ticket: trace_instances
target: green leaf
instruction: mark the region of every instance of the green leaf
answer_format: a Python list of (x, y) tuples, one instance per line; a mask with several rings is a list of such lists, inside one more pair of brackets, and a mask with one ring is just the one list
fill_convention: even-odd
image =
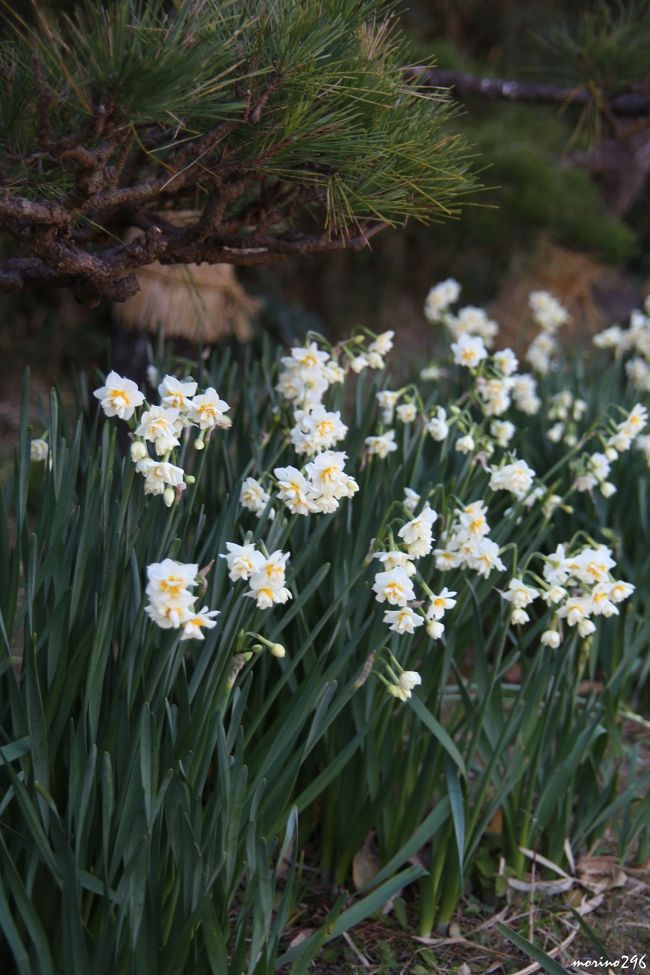
[(517, 948), (540, 966), (549, 975), (566, 975), (565, 969), (556, 962), (545, 952), (502, 923), (496, 925), (498, 931)]
[(454, 763), (463, 777), (467, 777), (464, 762), (457, 747), (444, 729), (419, 698), (413, 695), (408, 702), (409, 705), (438, 741), (447, 753)]

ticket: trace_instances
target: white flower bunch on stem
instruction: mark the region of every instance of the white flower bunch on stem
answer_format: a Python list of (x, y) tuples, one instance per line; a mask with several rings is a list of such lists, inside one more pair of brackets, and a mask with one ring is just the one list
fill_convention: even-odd
[(254, 599), (259, 609), (267, 609), (277, 604), (284, 604), (293, 596), (285, 584), (285, 573), (290, 554), (277, 550), (269, 554), (259, 550), (250, 541), (242, 546), (235, 543), (226, 543), (228, 552), (221, 555), (227, 562), (231, 581), (236, 582), (240, 580), (247, 581), (250, 587), (244, 596)]
[[(193, 482), (193, 476), (185, 474), (183, 468), (173, 462), (174, 451), (180, 448), (183, 433), (196, 426), (199, 432), (193, 443), (195, 450), (202, 450), (215, 429), (228, 429), (233, 421), (226, 415), (230, 407), (211, 386), (197, 396), (197, 383), (188, 378), (182, 380), (167, 374), (158, 387), (160, 405), (146, 404), (144, 395), (133, 381), (111, 371), (106, 378), (105, 385), (95, 390), (93, 395), (98, 399), (106, 416), (133, 422), (130, 455), (138, 473), (145, 478), (144, 494), (161, 495), (166, 506), (170, 507), (181, 495), (187, 484)], [(136, 413), (143, 404), (147, 407), (141, 414)], [(154, 458), (149, 453), (149, 443), (153, 446)]]
[(199, 581), (199, 568), (197, 564), (185, 564), (166, 558), (163, 562), (150, 564), (147, 568), (147, 579), (146, 594), (149, 600), (145, 611), (152, 621), (164, 629), (181, 629), (180, 640), (195, 639), (204, 639), (203, 630), (216, 627), (216, 617), (221, 614), (217, 611), (204, 607), (197, 611), (194, 605), (198, 597), (191, 592)]

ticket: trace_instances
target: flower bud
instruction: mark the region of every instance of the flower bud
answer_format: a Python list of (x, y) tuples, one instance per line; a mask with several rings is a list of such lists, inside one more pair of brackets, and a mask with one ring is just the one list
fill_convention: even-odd
[(202, 434), (198, 434), (200, 435), (194, 440), (194, 448), (198, 451), (203, 450), (205, 445)]
[(136, 463), (148, 456), (147, 448), (144, 442), (139, 440), (136, 440), (131, 444), (130, 451), (131, 460)]
[(194, 475), (189, 474), (185, 474), (184, 479), (186, 484), (190, 484), (190, 485), (194, 484), (196, 479)]
[(30, 448), (30, 461), (41, 462), (45, 461), (48, 455), (48, 443), (43, 439), (35, 439), (31, 441)]
[(419, 673), (414, 671), (403, 671), (399, 678), (399, 683), (400, 687), (407, 691), (411, 691), (416, 686), (422, 683), (421, 677)]
[(163, 494), (163, 500), (166, 507), (171, 507), (174, 501), (175, 495), (174, 489), (171, 487), (167, 487)]
[(286, 651), (284, 645), (277, 643), (275, 643), (270, 646), (270, 650), (273, 656), (278, 658), (282, 658), (286, 655)]
[(260, 643), (256, 643), (251, 646), (251, 651), (256, 654), (262, 652), (264, 648), (263, 647)]
[(251, 651), (247, 651), (242, 654), (243, 659), (244, 658), (245, 662), (249, 662), (252, 658), (253, 656), (253, 652)]
[(431, 639), (437, 639), (441, 637), (444, 632), (444, 624), (438, 621), (434, 620), (430, 620), (426, 626), (426, 631), (428, 635)]
[(541, 640), (541, 644), (555, 649), (555, 648), (559, 647), (561, 641), (559, 633), (554, 630), (547, 630), (542, 635)]

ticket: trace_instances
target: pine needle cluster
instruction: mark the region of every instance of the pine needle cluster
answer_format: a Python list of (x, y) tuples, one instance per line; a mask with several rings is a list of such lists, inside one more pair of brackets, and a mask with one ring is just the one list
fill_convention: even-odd
[[(72, 285), (81, 301), (123, 300), (138, 290), (134, 270), (146, 263), (226, 262), (236, 264), (270, 263), (288, 255), (364, 246), (383, 227), (453, 216), (463, 196), (475, 187), (467, 143), (449, 128), (455, 110), (445, 91), (424, 92), (408, 69), (409, 58), (390, 3), (380, 0), (185, 0), (172, 9), (162, 0), (115, 0), (106, 6), (85, 0), (73, 16), (40, 17), (35, 28), (18, 21), (0, 53), (0, 227), (19, 241), (21, 256), (0, 263), (0, 291), (21, 290), (36, 283)], [(125, 230), (134, 227), (143, 231), (127, 243)]]

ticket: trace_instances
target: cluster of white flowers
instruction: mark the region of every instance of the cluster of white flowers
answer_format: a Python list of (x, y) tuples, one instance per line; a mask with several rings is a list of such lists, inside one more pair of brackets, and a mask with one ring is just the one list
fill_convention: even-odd
[(643, 392), (650, 392), (650, 295), (645, 299), (644, 310), (635, 309), (631, 312), (628, 329), (624, 329), (619, 325), (614, 325), (597, 334), (592, 341), (600, 348), (613, 350), (618, 358), (630, 355), (625, 365), (626, 372), (631, 383)]
[(493, 570), (505, 571), (505, 566), (499, 555), (499, 547), (489, 536), (490, 528), (486, 517), (487, 507), (484, 500), (480, 499), (471, 503), (455, 509), (453, 521), (448, 530), (443, 533), (440, 541), (441, 547), (434, 551), (436, 566), (441, 572), (458, 568), (466, 568), (476, 572), (486, 579)]
[[(459, 283), (453, 279), (447, 279), (431, 288), (425, 301), (424, 312), (426, 319), (433, 324), (443, 323), (457, 343), (464, 337), (479, 339), (484, 349), (492, 347), (499, 328), (497, 322), (490, 318), (483, 308), (470, 305), (461, 308), (454, 314), (449, 308), (458, 301), (461, 289)], [(459, 364), (475, 368), (471, 360), (473, 353), (461, 345), (460, 350), (455, 356), (455, 361)], [(422, 378), (438, 378), (435, 373), (430, 375), (422, 374)]]
[[(246, 509), (251, 511), (260, 519), (264, 513), (271, 499), (270, 494), (266, 491), (258, 480), (249, 476), (243, 481), (240, 493), (240, 504)], [(273, 519), (275, 515), (274, 509), (270, 508), (268, 513), (270, 518)]]
[(249, 588), (245, 596), (254, 599), (259, 609), (267, 609), (277, 604), (284, 604), (293, 597), (285, 584), (285, 574), (289, 554), (277, 550), (268, 555), (257, 549), (252, 542), (242, 545), (228, 542), (226, 546), (228, 552), (219, 557), (226, 559), (229, 571), (229, 578), (234, 582), (242, 580), (248, 582)]
[(534, 483), (535, 471), (522, 459), (517, 459), (510, 463), (491, 468), (490, 488), (494, 491), (504, 490), (513, 494), (518, 500), (522, 500), (529, 492)]
[(552, 555), (545, 558), (542, 587), (533, 588), (517, 577), (511, 579), (507, 590), (500, 594), (511, 606), (511, 623), (518, 625), (526, 623), (530, 620), (527, 608), (538, 599), (553, 608), (554, 614), (550, 625), (542, 634), (541, 643), (552, 648), (560, 646), (563, 636), (562, 620), (571, 628), (575, 627), (581, 638), (589, 637), (596, 629), (593, 617), (619, 615), (618, 605), (632, 594), (634, 586), (612, 576), (611, 571), (616, 565), (609, 547), (587, 545), (569, 554), (566, 546), (560, 544)]
[(433, 324), (443, 320), (446, 313), (451, 305), (457, 302), (460, 295), (461, 289), (459, 282), (454, 279), (450, 278), (439, 283), (430, 289), (427, 295), (424, 308), (425, 317)]
[(554, 296), (545, 291), (536, 291), (529, 294), (529, 303), (535, 322), (540, 326), (540, 331), (530, 344), (525, 356), (526, 360), (536, 372), (545, 376), (555, 364), (554, 358), (559, 348), (556, 336), (556, 331), (570, 319), (568, 312)]
[(646, 426), (648, 419), (648, 410), (640, 403), (635, 405), (625, 419), (614, 425), (605, 444), (605, 452), (610, 460), (615, 460), (619, 454), (629, 450), (634, 441)]
[(513, 376), (512, 397), (515, 405), (517, 409), (527, 415), (534, 415), (539, 412), (542, 404), (537, 392), (537, 383), (533, 376), (527, 373), (521, 373)]
[[(215, 429), (226, 429), (231, 426), (232, 420), (226, 415), (230, 407), (211, 386), (197, 396), (197, 383), (188, 378), (182, 380), (170, 375), (165, 376), (158, 388), (161, 404), (149, 406), (136, 383), (111, 371), (106, 378), (105, 385), (93, 392), (107, 416), (135, 422), (130, 453), (137, 471), (145, 480), (145, 494), (162, 495), (165, 504), (170, 507), (191, 480), (180, 467), (171, 462), (170, 458), (176, 448), (180, 447), (182, 433), (194, 427), (199, 430), (192, 444), (196, 450), (202, 450)], [(147, 407), (140, 415), (135, 414), (143, 404)], [(149, 454), (149, 443), (153, 446), (154, 457)]]
[(341, 382), (344, 377), (344, 371), (335, 359), (331, 358), (328, 352), (319, 348), (313, 340), (306, 346), (292, 348), (289, 356), (283, 357), (281, 361), (283, 366), (276, 388), (286, 400), (290, 401), (296, 408), (308, 411), (322, 403), (323, 397), (330, 385)]
[(619, 615), (618, 605), (634, 592), (634, 586), (613, 576), (611, 571), (616, 565), (610, 549), (604, 545), (587, 545), (569, 554), (565, 545), (558, 545), (554, 553), (546, 558), (543, 571), (544, 589), (540, 598), (550, 607), (554, 607), (554, 616), (551, 626), (542, 634), (541, 643), (551, 647), (558, 647), (562, 640), (562, 620), (571, 628), (575, 627), (582, 638), (589, 637), (596, 629), (593, 617)]
[(273, 469), (278, 489), (277, 496), (292, 514), (306, 515), (310, 513), (332, 513), (337, 509), (342, 499), (352, 497), (359, 489), (356, 480), (344, 470), (347, 456), (344, 452), (325, 451), (318, 454), (305, 467), (305, 474), (293, 466)]
[(296, 410), (294, 414), (295, 425), (290, 434), (292, 444), (297, 454), (306, 454), (311, 456), (322, 451), (329, 450), (344, 438), (348, 429), (346, 425), (342, 423), (339, 412), (329, 412), (320, 404), (308, 410)]
[(546, 433), (547, 438), (554, 443), (562, 442), (569, 447), (575, 446), (578, 442), (577, 425), (583, 417), (587, 409), (587, 403), (582, 399), (574, 396), (570, 390), (564, 390), (551, 397), (546, 415), (548, 420), (553, 424)]
[[(382, 564), (375, 576), (373, 588), (377, 602), (386, 603), (395, 609), (387, 609), (384, 614), (383, 622), (388, 624), (390, 630), (399, 634), (413, 634), (417, 628), (432, 620), (440, 619), (435, 608), (425, 614), (417, 612), (409, 603), (420, 605), (416, 594), (413, 579), (417, 571), (415, 561), (430, 554), (433, 547), (433, 526), (437, 519), (437, 513), (426, 503), (421, 511), (403, 525), (397, 533), (403, 548), (376, 552), (372, 556)], [(419, 505), (420, 497), (408, 487), (405, 493), (405, 506), (411, 513)], [(431, 595), (432, 600), (439, 598)]]
[(195, 639), (204, 639), (203, 630), (215, 628), (219, 612), (205, 607), (195, 610), (196, 595), (192, 593), (198, 582), (199, 568), (197, 564), (188, 564), (180, 563), (168, 558), (159, 563), (153, 563), (147, 567), (147, 579), (146, 594), (149, 600), (145, 610), (153, 622), (163, 629), (181, 629), (180, 640)]
[(541, 329), (548, 333), (553, 334), (571, 319), (565, 307), (550, 293), (543, 290), (539, 290), (529, 293), (529, 305), (534, 319)]
[[(358, 490), (357, 481), (345, 470), (346, 452), (331, 449), (345, 438), (348, 428), (343, 422), (339, 411), (327, 411), (322, 399), (331, 385), (344, 381), (346, 370), (336, 359), (312, 341), (307, 345), (291, 349), (291, 354), (282, 358), (282, 369), (276, 388), (294, 407), (294, 425), (288, 437), (297, 455), (311, 458), (302, 469), (292, 466), (274, 468), (273, 472), (277, 489), (277, 497), (292, 514), (331, 513), (337, 509), (342, 499), (352, 497)], [(361, 352), (357, 341), (353, 340), (356, 356), (344, 344), (343, 349), (348, 355), (345, 365), (357, 373), (368, 367), (384, 368), (384, 356), (391, 350), (393, 334), (391, 330), (363, 343)], [(259, 516), (265, 511), (271, 496), (254, 478), (247, 478), (242, 488), (241, 503)]]
[(616, 491), (615, 485), (608, 480), (611, 468), (611, 462), (603, 452), (595, 452), (585, 458), (583, 465), (583, 471), (576, 479), (574, 483), (575, 490), (579, 492), (590, 491), (598, 487), (604, 497), (611, 497)]
[(536, 589), (526, 585), (521, 579), (514, 577), (510, 581), (506, 592), (501, 593), (502, 597), (511, 605), (511, 621), (513, 624), (520, 625), (529, 621), (530, 617), (526, 611), (526, 607), (530, 604), (538, 597), (539, 593)]

